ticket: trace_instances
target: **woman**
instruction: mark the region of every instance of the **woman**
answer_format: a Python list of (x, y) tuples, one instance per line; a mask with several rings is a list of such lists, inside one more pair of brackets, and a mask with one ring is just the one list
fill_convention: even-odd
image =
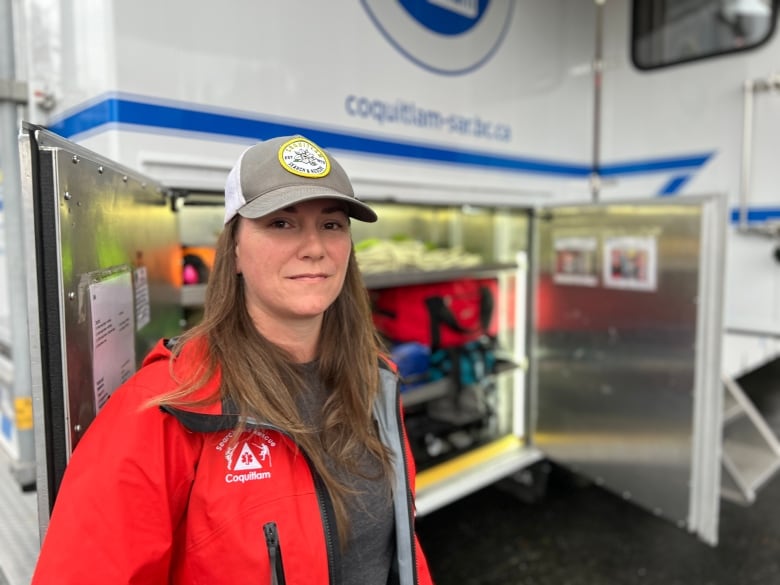
[(116, 391), (75, 449), (60, 489), (32, 583), (36, 584), (187, 583), (423, 584), (432, 582), (415, 534), (413, 504), (414, 466), (403, 428), (395, 375), (381, 355), (365, 289), (354, 257), (348, 218), (375, 222), (375, 212), (355, 198), (349, 179), (338, 163), (308, 139), (298, 136), (268, 140), (246, 149), (226, 181), (224, 230), (218, 241), (202, 322), (174, 342), (159, 342), (134, 377)]

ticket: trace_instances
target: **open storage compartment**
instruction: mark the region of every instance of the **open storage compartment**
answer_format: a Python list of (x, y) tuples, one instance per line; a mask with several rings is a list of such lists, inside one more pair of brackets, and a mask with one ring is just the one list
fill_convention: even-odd
[[(380, 218), (375, 224), (352, 223), (353, 238), (364, 279), (371, 296), (390, 289), (402, 297), (405, 290), (428, 285), (446, 288), (447, 284), (472, 281), (493, 283), (492, 328), (487, 369), (467, 378), (452, 372), (432, 374), (418, 371), (414, 384), (404, 377), (402, 399), (406, 415), (406, 423), (418, 469), (418, 513), (422, 515), (541, 459), (539, 452), (526, 446), (523, 438), (526, 426), (524, 409), (527, 366), (525, 351), (529, 235), (530, 215), (527, 210), (455, 205), (407, 204), (378, 201), (370, 202)], [(192, 255), (206, 254), (193, 262), (209, 266), (208, 248), (213, 245), (222, 226), (221, 194), (187, 194), (177, 206), (183, 254), (192, 263)], [(186, 327), (198, 321), (205, 292), (205, 281), (182, 286), (182, 303)], [(387, 337), (388, 350), (409, 345)]]

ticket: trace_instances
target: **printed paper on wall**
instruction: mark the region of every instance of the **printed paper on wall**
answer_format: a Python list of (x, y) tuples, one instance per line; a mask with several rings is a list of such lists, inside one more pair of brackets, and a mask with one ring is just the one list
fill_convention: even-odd
[(135, 360), (135, 337), (132, 276), (129, 271), (119, 273), (89, 286), (90, 313), (91, 311), (94, 394), (96, 411), (100, 410), (113, 392), (134, 373), (136, 365)]
[(555, 237), (554, 242), (554, 248), (555, 254), (554, 258), (553, 277), (554, 282), (561, 284), (589, 286), (596, 286), (598, 282), (598, 277), (596, 265), (596, 257), (597, 241), (595, 237)]
[(616, 237), (606, 238), (604, 242), (603, 273), (604, 287), (648, 291), (655, 291), (657, 287), (657, 242), (655, 237)]

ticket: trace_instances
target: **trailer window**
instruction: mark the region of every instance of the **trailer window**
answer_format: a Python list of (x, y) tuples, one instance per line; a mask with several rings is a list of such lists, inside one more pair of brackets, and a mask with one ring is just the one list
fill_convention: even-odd
[(632, 42), (632, 60), (639, 69), (652, 69), (749, 49), (764, 43), (773, 33), (776, 20), (778, 0), (633, 0)]

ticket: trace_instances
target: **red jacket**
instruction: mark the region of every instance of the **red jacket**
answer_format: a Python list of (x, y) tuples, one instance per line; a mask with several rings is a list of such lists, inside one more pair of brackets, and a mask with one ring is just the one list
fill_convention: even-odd
[[(326, 490), (306, 458), (283, 432), (253, 421), (234, 446), (230, 444), (236, 417), (224, 414), (222, 403), (197, 410), (141, 408), (145, 401), (174, 387), (169, 371), (169, 352), (162, 342), (147, 356), (141, 369), (111, 397), (75, 449), (62, 482), (32, 581), (33, 585), (205, 584), (272, 583), (270, 558), (276, 558), (275, 537), (281, 546), (286, 585), (338, 584), (335, 522)], [(404, 432), (394, 373), (382, 369), (383, 392), (374, 412), (384, 440), (394, 452), (397, 465), (394, 489), (397, 554), (395, 570), (400, 585), (425, 585), (433, 583), (414, 531), (413, 504), (414, 464)], [(187, 366), (187, 350), (174, 363), (177, 373)], [(217, 376), (202, 392), (211, 392), (219, 382)]]

